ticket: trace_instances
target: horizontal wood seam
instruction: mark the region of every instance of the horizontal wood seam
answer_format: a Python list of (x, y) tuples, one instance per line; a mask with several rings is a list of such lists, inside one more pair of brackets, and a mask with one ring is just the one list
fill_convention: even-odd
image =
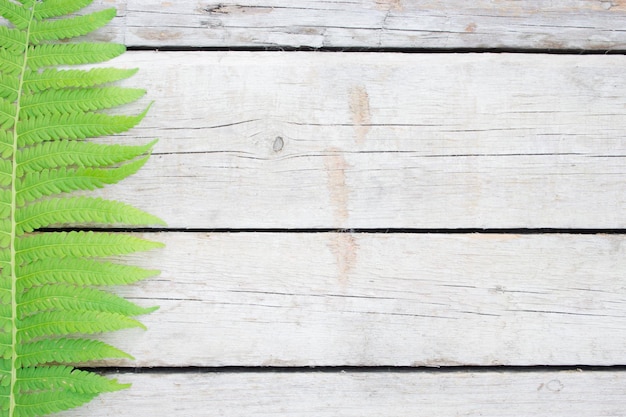
[(555, 49), (533, 48), (398, 48), (390, 47), (382, 48), (360, 47), (322, 47), (318, 48), (303, 46), (298, 47), (280, 46), (252, 47), (253, 46), (233, 47), (204, 47), (182, 46), (164, 46), (160, 47), (148, 46), (127, 46), (127, 51), (152, 51), (175, 52), (313, 52), (366, 53), (377, 53), (381, 54), (388, 53), (425, 54), (473, 54), (477, 53), (494, 54), (502, 53), (515, 54), (581, 55), (626, 55), (626, 49), (600, 49), (596, 50), (588, 49)]
[(397, 366), (322, 366), (318, 367), (252, 366), (192, 367), (93, 367), (80, 369), (101, 373), (135, 373), (140, 374), (181, 373), (341, 373), (345, 372), (360, 373), (382, 373), (386, 372), (403, 373), (465, 373), (469, 372), (476, 373), (501, 372), (532, 373), (569, 371), (582, 372), (626, 372), (626, 365), (600, 366), (579, 365), (563, 366), (536, 365), (538, 366), (463, 366), (419, 367)]
[(626, 229), (584, 229), (574, 228), (570, 229), (564, 228), (491, 228), (485, 229), (479, 228), (364, 228), (337, 229), (333, 228), (298, 228), (294, 229), (284, 228), (73, 228), (49, 228), (37, 230), (41, 232), (99, 231), (126, 233), (162, 233), (166, 232), (173, 233), (296, 233), (309, 234), (326, 233), (371, 234), (497, 234), (531, 235), (550, 234), (583, 235), (592, 235), (596, 234), (607, 235), (617, 235), (626, 234)]

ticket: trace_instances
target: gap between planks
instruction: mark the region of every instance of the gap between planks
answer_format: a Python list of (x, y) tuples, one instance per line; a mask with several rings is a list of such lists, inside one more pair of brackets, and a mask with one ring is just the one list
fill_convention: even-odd
[(498, 234), (531, 235), (553, 234), (564, 235), (617, 235), (626, 234), (626, 229), (559, 229), (553, 228), (523, 229), (481, 229), (477, 228), (455, 229), (403, 229), (391, 228), (369, 229), (282, 229), (278, 228), (236, 229), (170, 228), (164, 228), (130, 227), (126, 228), (116, 227), (96, 228), (92, 227), (66, 226), (68, 227), (48, 228), (37, 229), (41, 232), (104, 231), (115, 233), (229, 233), (304, 233), (308, 234), (329, 233), (372, 234), (453, 234), (457, 235), (472, 234)]
[(122, 373), (133, 374), (180, 374), (189, 373), (193, 374), (202, 373), (313, 373), (343, 373), (347, 372), (360, 373), (384, 373), (388, 372), (401, 373), (467, 373), (504, 372), (537, 373), (562, 372), (626, 372), (626, 365), (596, 366), (582, 365), (578, 366), (548, 365), (537, 365), (535, 366), (422, 366), (418, 367), (404, 366), (279, 366), (235, 366), (201, 367), (194, 366), (182, 367), (117, 367), (113, 366), (103, 367), (88, 367), (82, 366), (78, 369), (110, 375)]

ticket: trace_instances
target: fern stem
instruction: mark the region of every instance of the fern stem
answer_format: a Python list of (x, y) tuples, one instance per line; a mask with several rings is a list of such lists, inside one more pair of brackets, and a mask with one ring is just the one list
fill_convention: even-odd
[(33, 2), (31, 6), (29, 22), (26, 31), (26, 35), (24, 49), (24, 57), (21, 70), (19, 77), (19, 82), (18, 93), (16, 101), (16, 110), (13, 128), (12, 176), (11, 187), (11, 234), (10, 238), (11, 286), (11, 299), (12, 307), (11, 311), (12, 331), (12, 335), (11, 342), (12, 346), (11, 361), (11, 371), (9, 417), (14, 417), (16, 408), (17, 386), (17, 287), (16, 243), (17, 229), (17, 221), (16, 217), (17, 201), (17, 176), (18, 134), (17, 128), (20, 114), (21, 99), (23, 95), (23, 91), (24, 79), (27, 66), (31, 29), (37, 2)]

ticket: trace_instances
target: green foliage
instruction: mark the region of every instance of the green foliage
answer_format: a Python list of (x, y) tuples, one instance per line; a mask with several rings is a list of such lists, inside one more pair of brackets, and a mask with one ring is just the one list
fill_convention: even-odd
[(65, 225), (115, 225), (122, 226), (163, 224), (158, 218), (123, 203), (85, 196), (67, 195), (75, 191), (91, 190), (115, 183), (134, 173), (144, 165), (155, 142), (137, 146), (95, 144), (84, 139), (125, 132), (140, 122), (148, 109), (136, 115), (113, 115), (110, 109), (138, 100), (145, 92), (140, 89), (115, 87), (112, 83), (132, 76), (137, 70), (106, 68), (70, 69), (66, 66), (104, 62), (125, 52), (124, 46), (110, 43), (89, 43), (74, 39), (106, 25), (116, 15), (114, 9), (71, 15), (91, 4), (92, 0), (0, 0), (0, 15), (8, 22), (0, 28), (0, 417), (36, 417), (81, 405), (101, 393), (120, 390), (128, 386), (90, 372), (76, 369), (71, 365), (110, 358), (131, 358), (128, 354), (86, 335), (144, 326), (133, 317), (155, 310), (141, 307), (99, 287), (130, 284), (154, 275), (159, 272), (116, 263), (109, 258), (160, 247), (158, 243), (119, 233), (88, 231), (54, 232), (40, 229)]

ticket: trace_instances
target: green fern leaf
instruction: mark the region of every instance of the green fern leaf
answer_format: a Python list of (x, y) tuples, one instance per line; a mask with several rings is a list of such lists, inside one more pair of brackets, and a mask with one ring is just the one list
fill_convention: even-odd
[(88, 167), (109, 166), (137, 158), (148, 153), (157, 141), (140, 146), (103, 145), (80, 141), (59, 140), (61, 141), (46, 142), (33, 146), (28, 147), (18, 151), (16, 158), (18, 164), (17, 169), (18, 176), (34, 172), (62, 167), (77, 167), (84, 168)]
[(129, 359), (134, 359), (130, 355), (103, 342), (91, 339), (65, 338), (56, 338), (52, 339), (46, 339), (29, 343), (19, 344), (17, 354), (18, 354), (17, 367), (32, 367), (40, 364), (59, 363), (70, 363), (77, 364), (95, 360), (101, 360), (110, 358)]
[(24, 119), (17, 124), (18, 144), (23, 146), (50, 140), (71, 139), (81, 139), (114, 134), (126, 131), (133, 127), (142, 120), (148, 109), (136, 116), (116, 116), (94, 113), (72, 113), (54, 114)]
[(23, 54), (25, 46), (26, 40), (26, 34), (22, 31), (17, 29), (13, 29), (5, 27), (0, 27), (0, 42), (1, 46), (13, 54)]
[(56, 90), (48, 90), (39, 94), (35, 94), (25, 97), (22, 101), (20, 110), (23, 117), (31, 117), (42, 116), (48, 114), (70, 113), (100, 110), (110, 108), (135, 101), (145, 94), (145, 90), (137, 89), (109, 87), (110, 88), (90, 89)]
[(6, 19), (19, 29), (25, 29), (28, 27), (30, 19), (29, 14), (27, 10), (17, 5), (9, 0), (0, 0), (0, 15)]
[(24, 58), (19, 54), (14, 53), (7, 49), (0, 49), (0, 69), (5, 75), (14, 76), (19, 76), (19, 75), (23, 68), (21, 64)]
[(102, 187), (106, 184), (113, 184), (133, 174), (143, 166), (147, 160), (147, 156), (116, 168), (109, 168), (101, 169), (89, 168), (67, 169), (63, 167), (55, 170), (44, 170), (40, 172), (33, 172), (24, 175), (23, 179), (19, 181), (18, 185), (20, 189), (16, 194), (17, 205), (21, 206), (25, 203), (41, 198), (41, 197), (83, 189), (91, 190)]
[(70, 257), (100, 258), (131, 253), (159, 248), (164, 246), (157, 242), (149, 241), (128, 235), (102, 232), (74, 232), (61, 232), (37, 234), (16, 239), (16, 261), (20, 264), (32, 262), (51, 257), (59, 258)]
[(4, 99), (0, 99), (0, 128), (5, 129), (10, 129), (14, 124), (14, 117), (16, 110), (15, 105)]
[(4, 186), (9, 185), (10, 185), (13, 179), (12, 172), (12, 165), (9, 161), (2, 159), (0, 159), (0, 185)]
[(62, 312), (47, 312), (28, 317), (17, 321), (19, 328), (17, 335), (18, 340), (22, 343), (29, 342), (42, 337), (50, 337), (63, 336), (73, 334), (92, 334), (104, 332), (108, 332), (135, 327), (145, 328), (139, 321), (123, 315), (119, 314), (103, 312), (83, 311), (64, 311)]
[(4, 99), (11, 103), (12, 103), (16, 100), (18, 96), (19, 84), (19, 80), (14, 77), (5, 76), (4, 74), (0, 74), (0, 98)]
[(131, 284), (149, 278), (158, 274), (157, 270), (149, 270), (133, 266), (123, 265), (110, 262), (103, 262), (73, 257), (60, 258), (47, 258), (19, 266), (16, 272), (17, 276), (17, 289), (21, 292), (37, 286), (59, 283), (65, 283), (86, 286), (115, 286)]
[(46, 69), (42, 71), (25, 71), (23, 81), (23, 87), (26, 92), (36, 92), (43, 91), (47, 89), (59, 89), (75, 87), (90, 87), (118, 81), (128, 78), (136, 74), (137, 69), (96, 68), (88, 70), (66, 70)]
[(70, 392), (65, 392), (44, 392), (22, 393), (17, 393), (13, 412), (15, 417), (36, 417), (65, 410), (69, 408), (76, 407), (88, 402), (95, 398), (97, 394), (81, 394)]
[(73, 198), (58, 198), (39, 201), (20, 209), (16, 217), (17, 223), (16, 235), (20, 236), (25, 233), (29, 233), (34, 230), (54, 225), (83, 223), (128, 225), (164, 224), (160, 219), (143, 211), (119, 202), (87, 197), (75, 197)]
[(10, 158), (13, 154), (15, 150), (13, 146), (9, 143), (5, 142), (5, 139), (12, 136), (12, 134), (7, 130), (0, 129), (0, 157), (5, 158)]
[(107, 9), (92, 14), (57, 20), (41, 21), (34, 21), (29, 34), (31, 42), (37, 44), (43, 41), (66, 39), (82, 36), (102, 27), (115, 17), (116, 13), (116, 9)]
[(68, 15), (80, 10), (89, 5), (94, 1), (92, 0), (47, 0), (41, 3), (34, 11), (34, 17), (39, 20), (46, 19), (53, 17)]
[(17, 389), (21, 392), (65, 391), (87, 394), (116, 391), (121, 388), (117, 382), (92, 373), (79, 370), (69, 366), (44, 366), (37, 368), (33, 367), (20, 369), (18, 373), (18, 378)]
[(61, 196), (71, 192), (90, 190), (115, 183), (133, 174), (145, 164), (155, 142), (137, 146), (91, 144), (86, 139), (125, 132), (140, 123), (150, 106), (140, 114), (130, 115), (99, 112), (134, 102), (144, 95), (144, 90), (117, 87), (109, 85), (136, 74), (136, 69), (93, 68), (89, 69), (55, 67), (104, 62), (122, 54), (125, 49), (123, 45), (104, 43), (64, 42), (102, 27), (115, 17), (115, 10), (110, 9), (79, 15), (70, 15), (91, 4), (93, 0), (0, 0), (0, 15), (9, 24), (0, 24), (0, 417), (35, 417), (71, 408), (90, 400), (100, 393), (119, 390), (128, 386), (89, 372), (74, 369), (73, 364), (112, 358), (131, 358), (127, 354), (100, 341), (80, 336), (133, 327), (144, 327), (134, 317), (152, 312), (155, 308), (144, 308), (98, 287), (130, 284), (154, 275), (158, 272), (102, 259), (158, 248), (162, 244), (121, 233), (85, 231), (54, 232), (41, 229), (54, 225), (94, 226), (163, 224), (160, 219), (123, 203), (82, 196)]
[(12, 234), (8, 231), (12, 223), (10, 218), (7, 218), (0, 220), (0, 249), (4, 249), (9, 248), (12, 238)]
[(12, 196), (10, 190), (4, 189), (0, 189), (0, 219), (4, 219), (10, 216), (12, 207), (11, 204)]
[(99, 311), (119, 314), (127, 316), (136, 316), (151, 313), (157, 308), (143, 308), (121, 297), (101, 290), (64, 284), (57, 284), (34, 288), (19, 297), (19, 304), (17, 310), (18, 317), (22, 318), (37, 313), (49, 311)]
[(106, 44), (84, 43), (82, 44), (45, 44), (29, 47), (28, 52), (29, 58), (28, 63), (30, 70), (37, 70), (44, 67), (64, 65), (75, 65), (102, 62), (115, 58), (125, 52), (125, 46), (117, 44)]

